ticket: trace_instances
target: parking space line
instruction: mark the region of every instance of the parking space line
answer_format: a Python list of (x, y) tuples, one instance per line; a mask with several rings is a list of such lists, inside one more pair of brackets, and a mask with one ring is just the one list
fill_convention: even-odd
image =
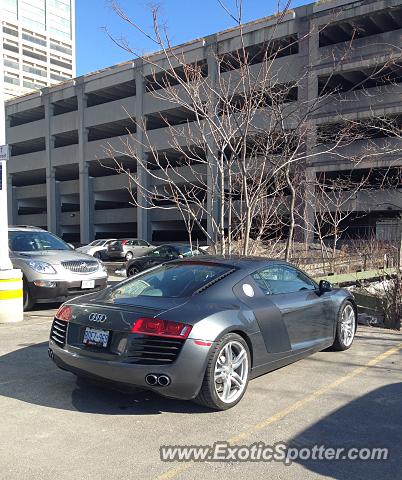
[[(270, 425), (279, 421), (310, 403), (349, 380), (361, 374), (370, 368), (396, 353), (402, 350), (402, 341), (395, 346), (373, 358), (363, 365), (353, 370), (349, 373), (326, 385), (325, 385), (314, 392), (288, 406), (272, 416), (256, 424), (243, 432), (228, 439), (228, 443), (233, 443), (246, 440), (254, 434)], [(178, 466), (177, 468), (168, 470), (155, 478), (155, 480), (170, 480), (176, 477), (182, 472), (194, 467), (194, 463), (186, 463)]]

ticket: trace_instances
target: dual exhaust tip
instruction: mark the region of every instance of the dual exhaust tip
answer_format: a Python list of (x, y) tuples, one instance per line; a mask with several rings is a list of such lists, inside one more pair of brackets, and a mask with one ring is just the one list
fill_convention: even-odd
[[(166, 375), (152, 374), (148, 374), (145, 378), (146, 383), (150, 386), (152, 386), (167, 387), (171, 382), (171, 378)], [(48, 347), (48, 354), (49, 358), (53, 360), (54, 358), (54, 354), (52, 349)]]
[(153, 386), (166, 387), (171, 383), (171, 379), (166, 375), (152, 374), (148, 374), (145, 378), (146, 383), (150, 386)]

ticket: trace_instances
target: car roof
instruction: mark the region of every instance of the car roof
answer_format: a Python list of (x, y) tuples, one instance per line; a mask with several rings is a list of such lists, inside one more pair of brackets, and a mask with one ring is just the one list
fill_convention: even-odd
[(39, 227), (26, 225), (12, 225), (8, 227), (9, 232), (10, 231), (31, 231), (44, 232), (47, 231)]
[(246, 271), (254, 271), (267, 265), (267, 263), (278, 263), (288, 265), (289, 263), (279, 259), (273, 259), (265, 257), (257, 256), (249, 256), (229, 255), (225, 256), (221, 255), (207, 255), (202, 257), (197, 257), (196, 261), (194, 257), (178, 260), (180, 262), (187, 262), (192, 263), (196, 262), (205, 263), (217, 263), (235, 268)]

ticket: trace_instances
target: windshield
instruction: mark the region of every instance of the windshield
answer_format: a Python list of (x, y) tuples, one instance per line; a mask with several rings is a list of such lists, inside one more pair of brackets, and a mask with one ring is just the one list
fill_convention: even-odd
[[(169, 251), (167, 247), (161, 246), (162, 247), (158, 247), (153, 250), (152, 250), (146, 255), (153, 257), (164, 257), (168, 255), (169, 254)], [(173, 253), (172, 250), (170, 253)]]
[(176, 247), (179, 252), (179, 254), (183, 256), (183, 257), (192, 256), (205, 255), (202, 251), (195, 248), (192, 249), (188, 246), (178, 246)]
[(87, 246), (102, 246), (104, 244), (104, 240), (96, 240), (92, 242)]
[(51, 250), (73, 250), (70, 246), (62, 240), (49, 232), (29, 231), (24, 232), (20, 231), (9, 231), (9, 247), (11, 251), (18, 252), (48, 251)]
[(106, 292), (106, 300), (120, 300), (123, 304), (126, 297), (128, 299), (138, 297), (166, 297), (173, 298), (189, 296), (206, 284), (231, 270), (231, 267), (219, 264), (195, 262), (187, 262), (185, 263), (168, 263), (155, 268), (138, 275), (134, 278), (125, 282)]

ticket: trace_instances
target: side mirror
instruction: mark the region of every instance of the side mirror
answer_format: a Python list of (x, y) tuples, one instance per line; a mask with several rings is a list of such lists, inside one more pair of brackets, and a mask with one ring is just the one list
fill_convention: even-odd
[(332, 285), (329, 281), (325, 280), (320, 280), (319, 285), (319, 291), (321, 294), (327, 292), (331, 291), (332, 289)]

